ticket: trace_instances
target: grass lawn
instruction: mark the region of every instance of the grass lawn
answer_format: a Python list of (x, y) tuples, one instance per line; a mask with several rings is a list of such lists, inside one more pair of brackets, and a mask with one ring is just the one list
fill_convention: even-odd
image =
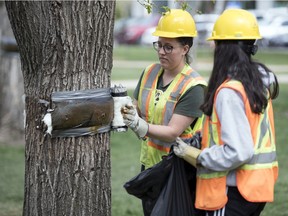
[[(139, 168), (139, 164), (138, 160), (139, 156), (139, 140), (137, 144), (137, 139), (130, 137), (133, 133), (128, 133), (126, 135), (119, 133), (112, 135), (112, 195), (112, 216), (125, 216), (129, 215), (138, 216), (142, 216), (142, 210), (138, 199), (126, 193), (126, 192), (122, 187), (124, 183), (136, 173)], [(280, 171), (275, 190), (275, 202), (267, 204), (262, 216), (284, 216), (288, 215), (288, 208), (286, 207), (288, 202), (288, 189), (287, 185), (288, 179), (288, 162), (287, 158), (288, 152), (287, 138), (288, 128), (288, 104), (287, 100), (288, 96), (288, 85), (286, 84), (280, 86), (280, 93), (277, 99), (273, 101), (274, 106), (276, 134), (277, 148)], [(119, 163), (121, 164), (122, 169), (118, 169)], [(126, 171), (122, 168), (126, 167)]]
[[(152, 63), (158, 62), (157, 54), (153, 48), (149, 46), (116, 46), (114, 50), (114, 55), (113, 57), (115, 61), (112, 69), (111, 80), (138, 80), (142, 72), (147, 65), (148, 67), (148, 63)], [(193, 58), (192, 67), (197, 70), (204, 77), (209, 77), (212, 68), (213, 58), (213, 49), (208, 47), (197, 47), (192, 53)], [(259, 48), (258, 53), (252, 58), (258, 61), (265, 63), (267, 66), (272, 65), (287, 65), (288, 53), (287, 49), (269, 49)], [(118, 65), (116, 61), (132, 61), (140, 61), (137, 63), (130, 64), (132, 63), (127, 62), (127, 64)], [(206, 67), (203, 68), (197, 68), (198, 62)], [(275, 70), (276, 74), (278, 72)], [(194, 51), (197, 50), (197, 52)], [(147, 64), (144, 63), (147, 62)], [(288, 71), (285, 72), (288, 73)]]
[(17, 145), (7, 145), (0, 142), (0, 216), (17, 216), (21, 215), (22, 209), (24, 190), (24, 145), (21, 146)]
[[(139, 159), (140, 147), (140, 142), (130, 130), (128, 132), (122, 133), (111, 133), (111, 151), (112, 173), (112, 216), (142, 216), (142, 207), (139, 199), (127, 194), (123, 187), (123, 184), (138, 173), (140, 169)], [(18, 216), (22, 214), (23, 197), (24, 189), (24, 145), (13, 145), (13, 143), (0, 143), (0, 216)], [(280, 87), (280, 95), (274, 102), (275, 123), (278, 157), (280, 169), (279, 178), (275, 190), (275, 201), (267, 205), (262, 216), (284, 216), (288, 215), (288, 210), (287, 206), (288, 200), (288, 188), (287, 184), (288, 180), (288, 162), (287, 158), (288, 152), (287, 138), (288, 128), (288, 104), (287, 100), (288, 96), (288, 84), (282, 84)], [(137, 47), (129, 47), (129, 49), (124, 47), (117, 47), (114, 51), (115, 59), (120, 60), (137, 60), (150, 61), (154, 59), (153, 54), (155, 51), (150, 47), (143, 48)], [(288, 51), (262, 51), (260, 50), (256, 57), (267, 64), (287, 64), (288, 55)], [(211, 57), (207, 49), (201, 49), (197, 55), (198, 60), (204, 61)], [(121, 72), (125, 74), (125, 69)], [(139, 77), (137, 73), (135, 79)], [(124, 77), (120, 76), (121, 80)]]
[[(139, 161), (139, 153), (140, 149), (139, 140), (135, 137), (134, 133), (130, 131), (123, 133), (111, 133), (112, 186), (112, 216), (141, 216), (142, 212), (140, 200), (132, 196), (127, 194), (123, 187), (123, 184), (138, 173), (140, 168)], [(24, 146), (17, 146), (0, 143), (0, 216), (17, 216), (21, 215), (23, 198), (24, 170)], [(274, 102), (275, 123), (276, 129), (277, 148), (280, 171), (279, 177), (275, 191), (275, 201), (267, 205), (262, 216), (284, 216), (288, 215), (287, 203), (288, 201), (288, 189), (287, 185), (288, 179), (288, 171), (287, 173), (288, 162), (287, 158), (288, 152), (287, 138), (288, 106), (287, 97), (288, 99), (288, 84), (280, 85), (280, 95)]]
[[(152, 46), (136, 46), (138, 45), (132, 46), (126, 47), (128, 46), (119, 45), (114, 48), (113, 55), (114, 60), (119, 60), (152, 61), (158, 60), (157, 54), (155, 50), (154, 50)], [(280, 48), (276, 49), (266, 48), (259, 47), (256, 54), (253, 58), (261, 61), (266, 64), (287, 64), (288, 54), (287, 48)], [(193, 47), (192, 54), (196, 61), (212, 62), (213, 57), (213, 49), (209, 47)], [(195, 54), (195, 49), (197, 51)]]

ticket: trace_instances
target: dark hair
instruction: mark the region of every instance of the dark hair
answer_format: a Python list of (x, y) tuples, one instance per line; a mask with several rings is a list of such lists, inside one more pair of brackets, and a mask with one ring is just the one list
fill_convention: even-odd
[(193, 45), (193, 37), (178, 37), (180, 38), (176, 38), (180, 44), (184, 46), (187, 45), (189, 46), (189, 50), (186, 54), (185, 57), (187, 65), (188, 64), (190, 64), (192, 60), (192, 58), (189, 54), (189, 52), (191, 48)]
[[(241, 41), (241, 42), (234, 40), (220, 40), (215, 42), (214, 59), (214, 63), (211, 75), (209, 81), (206, 95), (203, 103), (201, 109), (206, 115), (211, 116), (212, 112), (215, 93), (218, 87), (227, 79), (234, 79), (240, 81), (244, 87), (250, 104), (251, 110), (255, 113), (262, 113), (266, 107), (268, 102), (267, 94), (267, 90), (268, 90), (272, 99), (276, 98), (279, 90), (279, 86), (275, 75), (275, 79), (276, 85), (274, 85), (272, 91), (267, 87), (265, 87), (262, 78), (270, 72), (271, 72), (265, 65), (254, 61), (251, 58), (251, 54), (247, 53), (243, 48), (243, 44), (252, 44), (256, 41), (254, 40)], [(263, 67), (265, 75), (259, 71), (259, 67)]]

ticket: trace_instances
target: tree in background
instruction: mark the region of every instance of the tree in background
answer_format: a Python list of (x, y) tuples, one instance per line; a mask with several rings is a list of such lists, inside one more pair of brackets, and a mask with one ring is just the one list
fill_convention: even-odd
[(47, 110), (44, 101), (49, 101), (52, 91), (67, 91), (110, 87), (110, 82), (112, 63), (114, 14), (115, 1), (96, 1), (9, 1), (5, 3), (12, 28), (19, 48), (24, 84), (26, 118), (25, 131), (25, 189), (23, 215), (84, 215), (97, 215), (102, 216), (111, 215), (111, 192), (110, 137), (109, 133), (104, 133), (93, 136), (70, 138), (52, 138), (44, 133), (41, 127), (43, 117)]
[(23, 116), (24, 104), (22, 98), (24, 92), (23, 81), (23, 77), (21, 73), (19, 53), (18, 54), (17, 46), (10, 24), (4, 2), (0, 2), (0, 14), (1, 18), (0, 23), (0, 87), (0, 136), (2, 141), (15, 140), (19, 139), (23, 139), (24, 130), (23, 121)]

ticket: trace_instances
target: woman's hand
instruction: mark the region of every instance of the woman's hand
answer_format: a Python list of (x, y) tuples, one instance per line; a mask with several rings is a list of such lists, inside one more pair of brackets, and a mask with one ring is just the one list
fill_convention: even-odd
[(148, 129), (149, 127), (147, 122), (138, 116), (137, 110), (135, 106), (126, 104), (125, 106), (121, 107), (121, 114), (122, 114), (125, 125), (132, 129), (138, 137), (138, 138), (145, 139), (146, 133), (147, 135)]

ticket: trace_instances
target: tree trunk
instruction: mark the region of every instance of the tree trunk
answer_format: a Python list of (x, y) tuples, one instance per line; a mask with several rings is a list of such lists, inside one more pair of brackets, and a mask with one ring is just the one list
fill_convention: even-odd
[(1, 16), (0, 25), (0, 41), (1, 45), (0, 52), (0, 116), (0, 134), (1, 140), (9, 143), (12, 139), (14, 144), (17, 139), (23, 139), (24, 130), (23, 119), (24, 103), (22, 99), (24, 92), (23, 81), (23, 77), (21, 71), (20, 61), (19, 54), (17, 51), (17, 45), (10, 25), (5, 6), (4, 2), (0, 2), (0, 18)]
[(70, 138), (52, 138), (45, 134), (41, 126), (43, 117), (46, 113), (47, 109), (43, 100), (49, 101), (52, 91), (68, 91), (110, 87), (110, 77), (112, 65), (114, 15), (115, 1), (100, 1), (92, 1), (7, 1), (6, 6), (13, 31), (19, 47), (24, 83), (26, 117), (25, 132), (25, 192), (23, 214), (28, 216), (35, 215), (51, 216), (64, 215), (95, 215), (100, 216), (111, 215), (111, 189), (110, 133), (104, 133), (93, 136)]

